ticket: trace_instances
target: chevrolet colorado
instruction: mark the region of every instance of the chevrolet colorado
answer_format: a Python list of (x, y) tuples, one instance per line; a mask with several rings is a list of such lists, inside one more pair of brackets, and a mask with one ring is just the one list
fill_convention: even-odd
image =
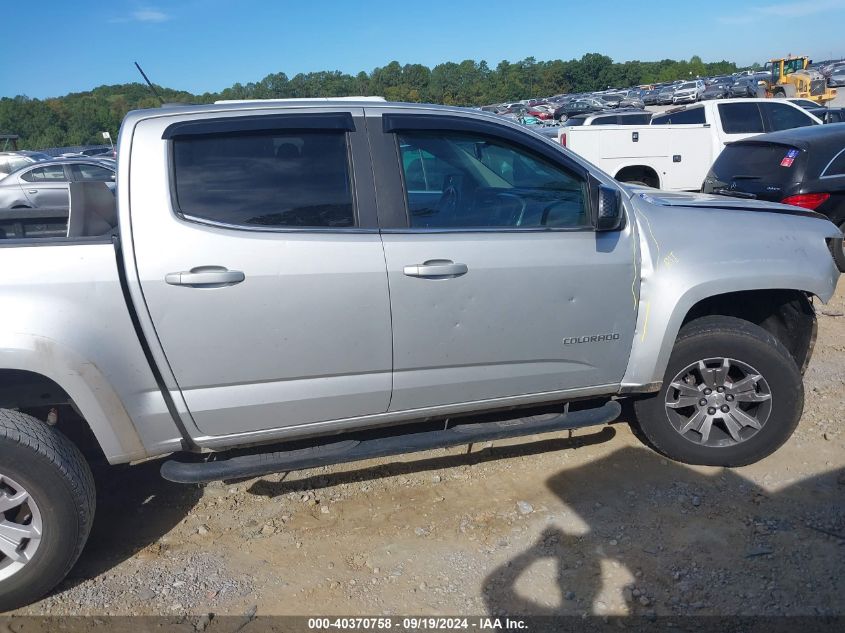
[(15, 608), (48, 593), (69, 571), (85, 545), (96, 507), (90, 466), (72, 438), (84, 424), (112, 465), (172, 454), (160, 469), (168, 480), (193, 483), (271, 473), (486, 440), (612, 423), (626, 398), (633, 402), (635, 431), (654, 449), (680, 462), (733, 466), (763, 459), (786, 441), (798, 423), (803, 407), (802, 373), (812, 353), (816, 324), (812, 299), (829, 300), (839, 277), (827, 243), (841, 233), (827, 218), (799, 208), (762, 202), (623, 186), (562, 146), (501, 118), (456, 108), (347, 100), (244, 102), (130, 112), (121, 128), (116, 195), (102, 183), (72, 183), (65, 229), (10, 231), (0, 242), (0, 385), (0, 610)]

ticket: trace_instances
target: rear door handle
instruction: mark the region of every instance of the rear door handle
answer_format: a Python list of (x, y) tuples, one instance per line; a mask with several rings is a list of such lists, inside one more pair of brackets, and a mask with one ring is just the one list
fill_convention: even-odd
[(194, 287), (223, 287), (233, 285), (244, 281), (245, 277), (244, 272), (228, 270), (224, 267), (214, 266), (203, 266), (193, 268), (188, 271), (169, 273), (165, 276), (166, 283), (172, 285)]
[(410, 265), (404, 267), (403, 271), (406, 276), (439, 279), (444, 279), (457, 277), (465, 274), (469, 271), (467, 265), (462, 263), (455, 263), (450, 260), (428, 260), (421, 264)]
[(30, 189), (26, 191), (28, 192), (26, 193), (34, 194), (38, 193), (38, 190), (36, 189)]

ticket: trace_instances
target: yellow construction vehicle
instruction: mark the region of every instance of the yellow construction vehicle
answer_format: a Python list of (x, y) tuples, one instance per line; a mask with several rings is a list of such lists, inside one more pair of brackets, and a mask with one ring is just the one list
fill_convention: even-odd
[(789, 55), (785, 58), (773, 59), (766, 63), (765, 69), (770, 72), (770, 79), (766, 79), (766, 96), (778, 98), (800, 98), (809, 99), (823, 104), (836, 98), (836, 90), (827, 87), (825, 78), (816, 71), (807, 69), (811, 60), (806, 56), (795, 56)]

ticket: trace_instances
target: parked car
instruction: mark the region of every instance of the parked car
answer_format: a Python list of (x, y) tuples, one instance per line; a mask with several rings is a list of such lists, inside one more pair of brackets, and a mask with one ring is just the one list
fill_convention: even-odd
[(555, 120), (564, 120), (570, 116), (583, 113), (600, 111), (607, 109), (607, 104), (599, 99), (591, 98), (583, 98), (565, 103), (555, 109), (553, 116)]
[(825, 124), (845, 122), (845, 108), (829, 108), (817, 106), (816, 108), (808, 108), (807, 111), (822, 120)]
[(820, 125), (821, 121), (801, 108), (785, 100), (765, 99), (711, 100), (670, 109), (665, 112), (653, 114), (650, 124), (619, 129), (597, 126), (583, 126), (559, 129), (559, 139), (569, 148), (621, 181), (642, 183), (651, 187), (676, 191), (699, 191), (704, 178), (718, 155), (728, 143), (765, 132), (810, 125)]
[(818, 102), (803, 98), (789, 98), (787, 100), (809, 111), (816, 110), (820, 108), (821, 106)]
[(661, 88), (658, 94), (658, 98), (657, 103), (661, 105), (668, 105), (672, 104), (675, 92), (675, 87), (670, 85), (665, 87)]
[[(799, 206), (827, 216), (845, 234), (845, 123), (786, 130), (758, 136), (730, 144), (716, 160), (704, 181), (702, 192), (744, 197)], [(845, 272), (845, 253), (843, 241), (840, 237), (831, 246), (839, 270)]]
[(736, 81), (730, 88), (730, 97), (737, 98), (751, 98), (759, 96), (759, 85), (757, 80), (752, 76), (743, 76)]
[(726, 98), (730, 96), (730, 89), (734, 82), (723, 81), (716, 83), (712, 83), (703, 90), (700, 96), (700, 100), (721, 99)]
[[(160, 468), (163, 478), (184, 483), (236, 479), (476, 442), (608, 424), (621, 414), (620, 397), (632, 400), (637, 433), (669, 459), (724, 467), (748, 464), (766, 457), (789, 439), (804, 407), (802, 373), (812, 354), (816, 323), (811, 299), (830, 300), (839, 277), (825, 241), (840, 234), (828, 220), (806, 210), (763, 202), (639, 191), (619, 184), (583, 159), (502, 118), (459, 108), (326, 100), (318, 102), (247, 102), (134, 111), (122, 123), (117, 201), (100, 182), (72, 182), (68, 242), (19, 241), (0, 250), (1, 367), (5, 388), (0, 415), (0, 501), (4, 516), (0, 553), (0, 612), (42, 597), (68, 573), (84, 547), (95, 511), (95, 486), (87, 460), (63, 429), (88, 430), (111, 465), (171, 454)], [(37, 417), (54, 408), (50, 425)]]
[(705, 89), (704, 82), (700, 80), (682, 83), (675, 91), (673, 95), (672, 102), (674, 104), (689, 103), (697, 102), (700, 98)]
[(68, 183), (73, 182), (95, 181), (106, 182), (110, 188), (114, 189), (115, 171), (115, 162), (92, 159), (54, 159), (36, 163), (18, 170), (0, 181), (0, 209), (19, 208), (68, 207)]
[(832, 72), (827, 79), (828, 86), (833, 87), (841, 87), (845, 86), (845, 67), (839, 67)]
[(565, 127), (597, 125), (647, 125), (652, 117), (652, 113), (639, 110), (612, 110), (605, 112), (600, 112), (580, 114), (573, 115), (566, 120), (564, 124)]
[(19, 169), (37, 162), (51, 159), (52, 157), (47, 154), (41, 152), (25, 151), (8, 151), (4, 152), (0, 152), (0, 179)]
[(657, 105), (659, 102), (659, 89), (648, 89), (643, 92), (642, 98), (644, 105)]

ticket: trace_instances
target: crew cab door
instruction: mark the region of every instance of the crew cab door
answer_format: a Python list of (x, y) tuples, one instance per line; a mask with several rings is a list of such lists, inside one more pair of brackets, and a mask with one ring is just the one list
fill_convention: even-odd
[(387, 264), (393, 325), (394, 380), (391, 412), (470, 402), (512, 402), (514, 398), (554, 399), (554, 395), (586, 388), (605, 392), (621, 381), (630, 349), (636, 312), (634, 257), (630, 226), (622, 231), (599, 233), (593, 230), (589, 210), (590, 189), (585, 169), (542, 139), (509, 127), (466, 116), (405, 113), (367, 108), (379, 202), (379, 214)]
[(362, 110), (339, 111), (309, 109), (227, 111), (200, 117), (164, 117), (140, 121), (133, 135), (131, 186), (132, 233), (139, 279), (148, 311), (166, 359), (200, 434), (214, 436), (251, 432), (386, 412), (390, 396), (391, 366), (390, 316), (384, 256), (376, 222), (373, 184)]

